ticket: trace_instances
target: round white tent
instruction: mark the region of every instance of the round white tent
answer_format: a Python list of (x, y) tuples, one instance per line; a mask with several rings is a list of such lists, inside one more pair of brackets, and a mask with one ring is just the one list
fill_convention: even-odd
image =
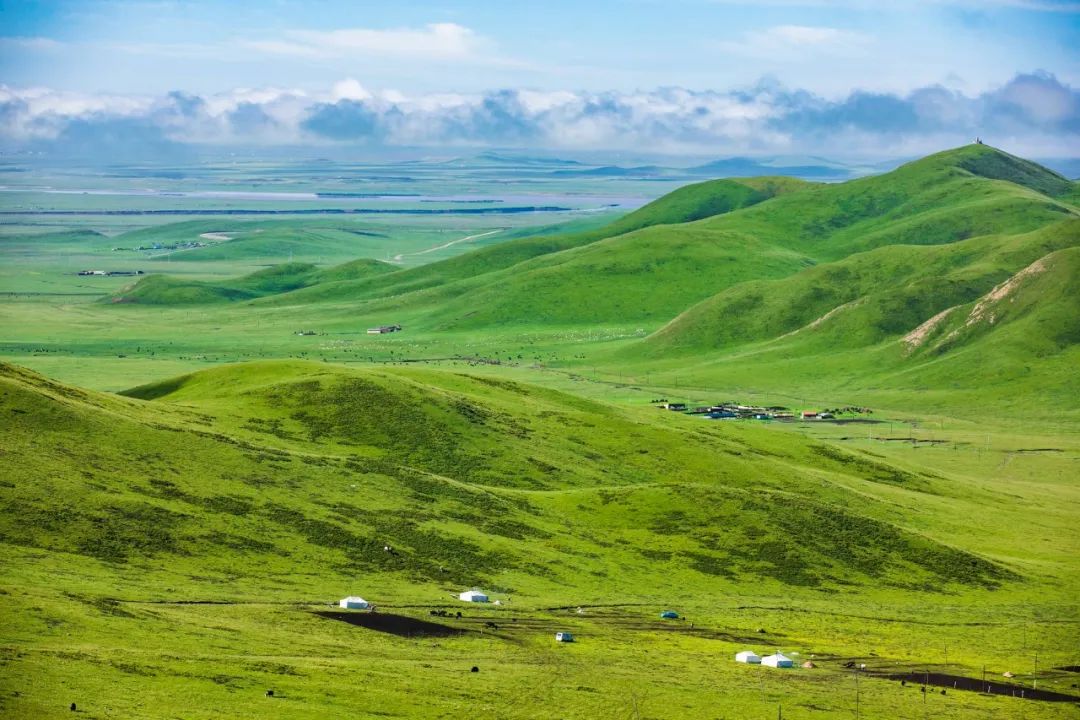
[(485, 603), (489, 601), (488, 596), (479, 590), (468, 590), (470, 591), (463, 592), (459, 594), (459, 599), (466, 602), (478, 602)]
[(793, 667), (793, 660), (790, 658), (780, 653), (776, 653), (765, 657), (761, 659), (761, 664), (767, 666), (778, 668), (789, 668)]
[(346, 609), (353, 609), (364, 610), (369, 608), (369, 603), (362, 598), (354, 596), (350, 596), (339, 600), (339, 607)]

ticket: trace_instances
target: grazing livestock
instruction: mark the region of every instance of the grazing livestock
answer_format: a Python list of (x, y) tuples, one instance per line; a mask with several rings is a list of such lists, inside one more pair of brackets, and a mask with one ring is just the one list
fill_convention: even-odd
[(266, 690), (265, 695), (266, 697), (270, 698), (274, 697), (274, 691), (273, 689), (270, 689)]
[(74, 702), (70, 704), (70, 711), (74, 712), (77, 711), (77, 706)]
[(474, 666), (471, 668), (471, 672), (476, 673), (480, 672), (478, 666)]
[(485, 627), (497, 630), (499, 626), (495, 623), (491, 621), (486, 621), (485, 623)]

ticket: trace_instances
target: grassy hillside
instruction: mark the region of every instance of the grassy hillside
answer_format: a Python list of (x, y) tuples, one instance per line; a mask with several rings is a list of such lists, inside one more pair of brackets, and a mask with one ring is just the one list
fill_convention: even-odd
[(1075, 192), (1075, 185), (1064, 176), (1034, 162), (999, 151), (991, 152), (979, 151), (987, 146), (977, 145), (957, 163), (962, 168), (977, 176), (1008, 181), (1050, 196), (1057, 197)]
[[(1080, 219), (1074, 217), (1026, 234), (984, 236), (945, 245), (923, 246), (889, 246), (811, 267), (783, 279), (742, 283), (699, 304), (677, 317), (642, 344), (650, 354), (717, 350), (797, 333), (807, 351), (864, 346), (905, 334), (945, 309), (971, 302), (1014, 273), (1048, 253), (1080, 244)], [(1047, 305), (1055, 304), (1060, 298), (1047, 298)]]
[(442, 327), (478, 327), (495, 324), (577, 324), (626, 322), (657, 323), (718, 292), (745, 281), (790, 276), (811, 264), (842, 258), (879, 247), (904, 244), (943, 245), (982, 235), (1026, 232), (1076, 215), (1076, 209), (1013, 183), (974, 176), (960, 164), (998, 152), (982, 145), (930, 157), (881, 176), (787, 193), (740, 210), (689, 223), (655, 226), (522, 262), (471, 287), (450, 304), (443, 297), (430, 313)]
[[(647, 227), (687, 222), (749, 206), (778, 195), (800, 191), (812, 184), (789, 178), (758, 178), (743, 180), (716, 180), (686, 186), (664, 196), (602, 227), (571, 233), (553, 235), (545, 233), (504, 242), (443, 261), (405, 270), (387, 277), (314, 289), (281, 299), (282, 303), (377, 300), (388, 297), (399, 298), (410, 293), (440, 288), (432, 297), (443, 299), (457, 296), (484, 282), (479, 279), (486, 275), (510, 268), (530, 260), (581, 247)], [(415, 299), (420, 305), (429, 301), (426, 297)], [(499, 282), (492, 275), (491, 282)]]
[[(512, 241), (412, 270), (307, 287), (272, 300), (276, 304), (363, 302), (373, 315), (384, 308), (412, 313), (419, 327), (440, 330), (523, 325), (529, 326), (634, 323), (656, 327), (696, 303), (743, 282), (791, 276), (816, 263), (833, 262), (874, 249), (900, 245), (948, 245), (974, 237), (1028, 232), (1076, 215), (1075, 207), (1037, 191), (1043, 189), (1067, 197), (1070, 184), (1055, 174), (984, 145), (972, 145), (925, 158), (883, 175), (834, 185), (817, 185), (773, 178), (712, 181), (684, 187), (603, 228), (571, 235), (538, 237)], [(167, 303), (172, 297), (212, 300), (231, 295), (220, 293), (162, 293)]]
[[(95, 714), (105, 705), (128, 717), (170, 717), (181, 695), (191, 717), (249, 714), (263, 703), (284, 717), (320, 717), (358, 706), (379, 714), (506, 706), (528, 686), (559, 703), (532, 705), (525, 717), (596, 717), (591, 690), (615, 697), (632, 685), (648, 691), (638, 700), (654, 717), (698, 716), (721, 700), (744, 715), (784, 706), (835, 718), (849, 715), (843, 660), (855, 656), (884, 667), (909, 667), (945, 634), (956, 672), (976, 674), (980, 662), (1007, 667), (1015, 632), (970, 630), (993, 607), (1012, 602), (1030, 624), (1030, 640), (1048, 648), (1074, 628), (1044, 621), (1061, 618), (1059, 603), (1073, 591), (1075, 556), (1061, 534), (1076, 506), (1075, 489), (1044, 471), (1037, 494), (1010, 476), (1009, 494), (984, 484), (960, 464), (930, 469), (917, 459), (898, 461), (766, 428), (716, 423), (655, 410), (619, 408), (520, 383), (453, 372), (414, 369), (350, 370), (328, 364), (275, 362), (229, 366), (133, 389), (123, 398), (81, 390), (7, 364), (0, 369), (0, 410), (5, 417), (0, 545), (4, 561), (4, 641), (19, 648), (6, 667), (4, 713), (53, 717), (74, 701)], [(430, 619), (443, 639), (373, 630), (324, 619), (314, 613), (349, 592), (363, 595), (416, 633)], [(758, 679), (727, 659), (746, 646), (779, 647), (817, 657), (819, 671)], [(1010, 717), (1018, 703), (959, 692), (936, 705), (940, 717)], [(654, 681), (655, 664), (682, 666), (704, 664), (721, 693)], [(904, 703), (897, 683), (866, 677), (862, 704), (869, 715)], [(451, 604), (450, 594), (478, 584), (505, 603), (501, 609)], [(557, 653), (549, 635), (567, 627), (579, 635), (578, 645)], [(655, 614), (671, 605), (695, 621), (664, 625)], [(992, 514), (1012, 524), (988, 542), (982, 528)], [(465, 610), (460, 620), (431, 618), (429, 609)], [(481, 666), (479, 683), (460, 687), (471, 665)], [(1069, 655), (1046, 650), (1044, 663), (1064, 663)], [(1067, 717), (1068, 708), (1046, 705), (1050, 717)], [(357, 686), (358, 671), (379, 682)], [(543, 684), (555, 669), (565, 682)], [(1046, 676), (1039, 687), (1066, 688)], [(612, 672), (595, 676), (600, 658)], [(261, 697), (271, 687), (282, 699)]]
[[(253, 581), (260, 555), (276, 567), (316, 563), (327, 581), (356, 563), (430, 582), (521, 584), (519, 591), (574, 582), (550, 538), (603, 548), (600, 537), (589, 540), (587, 519), (610, 501), (629, 506), (604, 515), (610, 532), (622, 536), (620, 555), (663, 546), (689, 555), (685, 581), (696, 585), (776, 582), (816, 588), (867, 582), (937, 592), (947, 585), (990, 587), (1020, 580), (1023, 572), (1015, 560), (991, 561), (905, 531), (892, 513), (853, 489), (911, 500), (953, 494), (940, 479), (790, 436), (700, 421), (643, 416), (536, 387), (443, 371), (355, 371), (303, 363), (259, 363), (221, 368), (135, 389), (126, 394), (153, 402), (118, 399), (63, 386), (14, 367), (4, 366), (4, 411), (19, 420), (10, 430), (5, 474), (13, 483), (5, 510), (7, 543), (81, 554), (112, 562), (171, 558), (170, 565), (194, 557), (205, 571), (245, 546)], [(669, 567), (645, 562), (606, 580), (606, 592), (626, 592)], [(794, 537), (826, 524), (836, 530), (825, 539), (775, 546), (768, 526)], [(875, 539), (856, 549), (844, 531)], [(389, 541), (401, 550), (388, 559), (380, 548)], [(562, 492), (578, 497), (576, 508), (564, 506)], [(42, 440), (50, 450), (32, 450)]]
[(316, 265), (305, 263), (286, 263), (266, 268), (236, 279), (217, 282), (192, 280), (163, 275), (149, 275), (107, 299), (111, 302), (135, 303), (157, 305), (202, 304), (252, 299), (269, 295), (279, 294), (322, 283), (354, 280), (394, 271), (396, 267), (387, 263), (370, 259), (359, 259), (321, 270)]

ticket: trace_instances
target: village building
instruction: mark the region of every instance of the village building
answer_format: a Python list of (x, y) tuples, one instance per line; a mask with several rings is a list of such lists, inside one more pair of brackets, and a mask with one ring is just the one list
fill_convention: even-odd
[(402, 327), (398, 323), (393, 325), (387, 325), (370, 328), (365, 332), (370, 335), (379, 335), (401, 331)]
[(558, 642), (574, 642), (574, 638), (572, 634), (568, 632), (557, 632), (555, 635), (555, 640)]

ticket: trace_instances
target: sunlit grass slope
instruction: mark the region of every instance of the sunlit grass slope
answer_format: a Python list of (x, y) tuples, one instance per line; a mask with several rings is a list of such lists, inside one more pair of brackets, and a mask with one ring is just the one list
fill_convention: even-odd
[[(206, 589), (213, 594), (239, 591), (271, 567), (318, 576), (325, 587), (358, 570), (395, 573), (433, 583), (494, 583), (524, 592), (553, 592), (558, 583), (595, 597), (595, 570), (609, 594), (676, 574), (687, 584), (720, 587), (749, 582), (777, 582), (824, 589), (871, 583), (934, 593), (949, 586), (983, 588), (1022, 581), (1023, 569), (1011, 562), (993, 561), (903, 529), (904, 518), (871, 499), (877, 492), (906, 501), (952, 494), (944, 480), (789, 435), (630, 412), (526, 385), (436, 371), (349, 371), (319, 364), (262, 363), (230, 366), (132, 390), (130, 400), (71, 389), (9, 365), (4, 368), (4, 412), (15, 420), (6, 434), (4, 538), (7, 542), (116, 562), (155, 559), (172, 573), (194, 561), (203, 571), (232, 572), (238, 583)], [(663, 558), (684, 555), (679, 569), (649, 559), (661, 547)], [(615, 576), (603, 570), (616, 557), (627, 565)], [(381, 551), (387, 542), (401, 549), (395, 557)], [(801, 541), (777, 543), (774, 531)]]
[[(131, 389), (122, 396), (86, 391), (11, 365), (0, 365), (0, 416), (5, 418), (0, 466), (0, 540), (5, 678), (0, 708), (11, 716), (64, 717), (71, 701), (90, 714), (144, 718), (246, 716), (313, 718), (359, 712), (410, 717), (480, 708), (510, 718), (590, 718), (640, 707), (656, 718), (704, 717), (721, 705), (743, 718), (777, 711), (826, 718), (851, 716), (845, 657), (888, 668), (924, 662), (947, 642), (953, 671), (977, 676), (980, 663), (1010, 669), (1022, 636), (1055, 665), (1072, 657), (1056, 646), (1077, 636), (1067, 614), (1076, 591), (1075, 534), (1069, 530), (1079, 499), (1056, 458), (1037, 459), (1038, 478), (1020, 473), (1020, 459), (998, 481), (950, 454), (945, 462), (848, 447), (767, 427), (718, 423), (651, 408), (618, 407), (488, 375), (416, 368), (350, 369), (326, 363), (276, 361), (225, 366)], [(445, 638), (390, 634), (323, 619), (311, 612), (347, 594), (361, 594), (389, 613), (430, 621), (429, 609), (461, 609), (465, 619), (438, 620), (456, 634)], [(1066, 718), (1071, 708), (951, 691), (948, 698), (931, 697), (937, 718), (1010, 718), (1021, 710)], [(819, 669), (763, 676), (729, 661), (744, 646), (814, 654)], [(923, 698), (891, 681), (866, 677), (860, 701), (864, 715), (917, 714)], [(466, 607), (450, 599), (473, 584), (505, 601), (502, 607)], [(568, 628), (579, 637), (569, 649), (553, 646), (551, 634)], [(672, 606), (693, 620), (665, 624), (655, 616)], [(1058, 676), (1040, 679), (1039, 686), (1068, 690)], [(679, 681), (656, 677), (657, 666), (670, 668)], [(1068, 283), (1048, 270), (1040, 280)]]
[[(634, 214), (610, 226), (600, 238), (522, 240), (423, 268), (369, 281), (308, 290), (275, 300), (281, 303), (330, 301), (378, 302), (391, 295), (396, 306), (418, 308), (426, 326), (443, 329), (515, 325), (555, 325), (638, 322), (651, 326), (668, 320), (695, 303), (744, 282), (791, 276), (812, 265), (836, 261), (881, 247), (950, 245), (977, 236), (1026, 233), (1077, 216), (1075, 206), (1037, 191), (1048, 188), (1067, 195), (1068, 180), (987, 146), (975, 145), (927, 157), (884, 175), (832, 185), (798, 185), (797, 192), (774, 192), (765, 200), (744, 185), (734, 198), (752, 198), (761, 202), (733, 202), (732, 180), (683, 188), (640, 211), (659, 221), (640, 228)], [(695, 221), (701, 208), (709, 208), (708, 217)], [(762, 188), (778, 181), (758, 179)]]
[(358, 279), (396, 270), (393, 265), (372, 259), (359, 259), (325, 269), (306, 263), (287, 263), (273, 266), (230, 281), (210, 282), (155, 274), (144, 278), (109, 298), (113, 302), (135, 303), (157, 305), (200, 304), (252, 299), (291, 291), (325, 282), (333, 282)]
[(279, 303), (376, 300), (401, 297), (409, 293), (437, 288), (440, 292), (404, 300), (421, 305), (460, 295), (486, 281), (499, 282), (496, 273), (529, 260), (578, 248), (647, 227), (686, 222), (725, 213), (762, 202), (774, 196), (801, 191), (812, 184), (791, 178), (717, 179), (686, 186), (664, 196), (627, 215), (599, 228), (562, 234), (545, 234), (507, 241), (443, 261), (409, 269), (384, 277), (315, 288), (275, 301)]

